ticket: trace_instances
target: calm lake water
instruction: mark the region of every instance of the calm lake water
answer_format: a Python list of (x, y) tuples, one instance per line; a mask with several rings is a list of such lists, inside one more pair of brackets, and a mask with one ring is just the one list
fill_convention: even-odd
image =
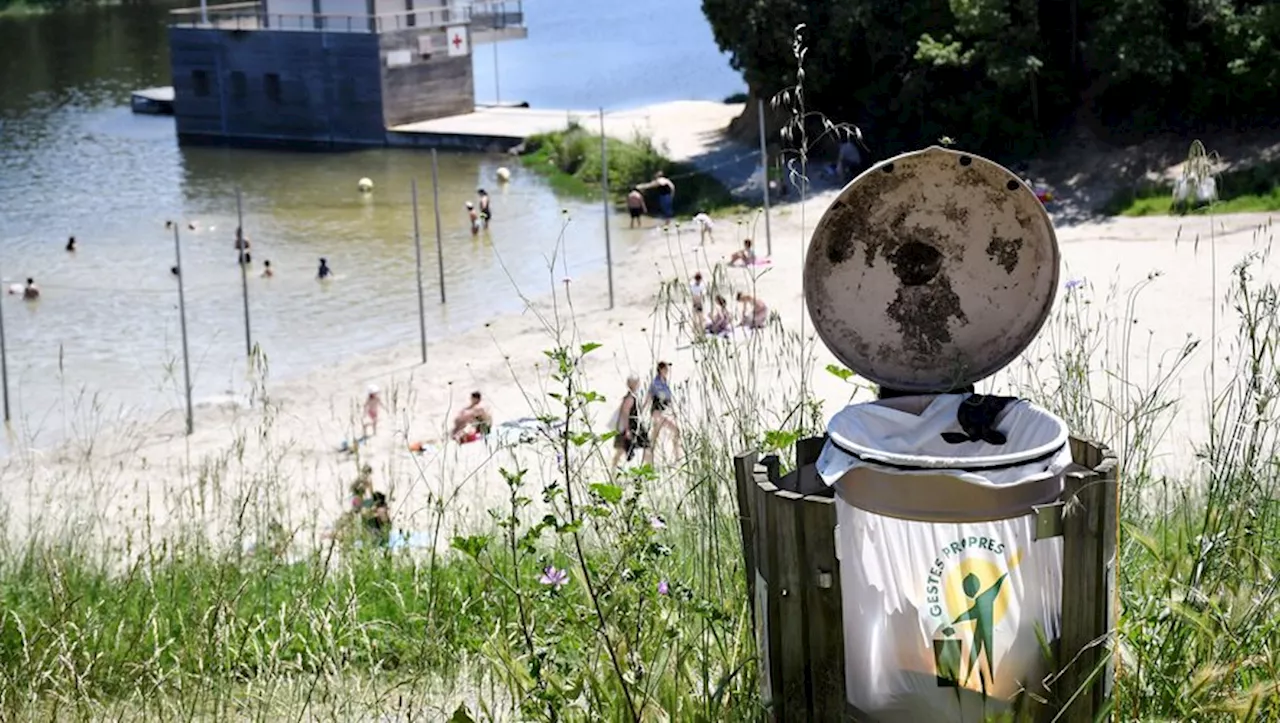
[[(507, 274), (530, 292), (548, 288), (544, 256), (555, 248), (566, 206), (575, 218), (563, 240), (570, 274), (600, 270), (604, 262), (598, 206), (557, 199), (547, 185), (502, 156), (440, 155), (447, 305), (438, 304), (429, 154), (406, 150), (339, 153), (297, 153), (178, 147), (171, 118), (134, 116), (127, 107), (131, 90), (169, 83), (164, 6), (100, 8), (38, 17), (0, 18), (0, 277), (5, 286), (33, 276), (45, 292), (37, 304), (2, 297), (14, 430), (3, 451), (18, 442), (42, 446), (120, 415), (152, 414), (181, 404), (181, 352), (172, 237), (163, 222), (180, 220), (195, 398), (200, 402), (244, 390), (244, 339), (240, 274), (232, 244), (236, 219), (235, 190), (242, 191), (245, 231), (253, 243), (249, 293), (253, 335), (269, 358), (273, 379), (301, 374), (359, 353), (416, 342), (418, 331), (410, 182), (417, 178), (424, 247), (429, 341), (520, 306)], [(523, 100), (542, 108), (624, 108), (674, 99), (720, 99), (742, 88), (693, 0), (652, 0), (642, 10), (611, 0), (525, 0), (530, 39), (501, 45), (496, 65), (502, 101)], [(471, 237), (463, 208), (478, 186), (491, 189), (495, 216), (489, 235)], [(479, 45), (475, 62), (478, 101), (495, 97), (493, 48)], [(317, 258), (326, 256), (339, 278), (325, 286), (314, 280)], [(375, 194), (363, 199), (354, 188), (362, 175), (376, 181)], [(513, 182), (498, 188), (494, 170), (503, 164), (513, 166)], [(258, 277), (266, 258), (277, 271), (272, 280)], [(71, 234), (80, 241), (75, 255), (62, 250)], [(618, 232), (615, 244), (640, 242)]]

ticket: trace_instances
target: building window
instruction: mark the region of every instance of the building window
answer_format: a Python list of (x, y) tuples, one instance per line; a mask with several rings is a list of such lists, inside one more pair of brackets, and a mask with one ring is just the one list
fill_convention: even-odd
[(236, 99), (244, 99), (247, 95), (247, 80), (244, 72), (240, 71), (232, 71), (230, 74), (230, 81), (232, 97)]
[(198, 97), (206, 97), (210, 95), (210, 90), (209, 77), (207, 71), (203, 70), (194, 70), (191, 74), (194, 94)]
[(264, 90), (265, 94), (270, 101), (277, 103), (281, 102), (281, 91), (280, 78), (279, 74), (273, 73), (264, 74)]

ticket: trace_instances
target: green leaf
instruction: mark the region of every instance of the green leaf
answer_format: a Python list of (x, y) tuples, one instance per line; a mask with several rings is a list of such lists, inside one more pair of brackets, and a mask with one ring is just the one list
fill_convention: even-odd
[(581, 345), (581, 354), (585, 355), (601, 347), (603, 345), (601, 343), (593, 342), (589, 342)]
[(600, 483), (595, 483), (590, 485), (590, 490), (595, 494), (605, 501), (615, 505), (622, 500), (623, 490), (620, 486)]
[(470, 536), (457, 536), (452, 539), (450, 546), (473, 558), (478, 558), (487, 548), (490, 542), (489, 536), (483, 535), (474, 535)]
[(854, 376), (854, 372), (834, 364), (828, 364), (825, 368), (827, 372), (846, 382), (850, 380)]

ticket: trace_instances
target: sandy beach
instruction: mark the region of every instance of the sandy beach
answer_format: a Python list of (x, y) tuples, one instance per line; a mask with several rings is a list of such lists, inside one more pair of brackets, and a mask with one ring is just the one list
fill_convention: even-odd
[[(421, 531), (441, 497), (451, 498), (448, 527), (462, 529), (480, 519), (508, 493), (498, 467), (522, 463), (533, 475), (548, 474), (555, 461), (527, 450), (438, 443), (421, 456), (406, 451), (409, 440), (439, 440), (472, 390), (482, 391), (497, 423), (539, 414), (548, 379), (546, 350), (556, 346), (555, 332), (604, 345), (588, 357), (584, 372), (592, 388), (616, 401), (630, 369), (649, 380), (657, 359), (672, 361), (677, 387), (698, 373), (686, 330), (656, 311), (663, 285), (686, 284), (696, 269), (708, 274), (750, 234), (765, 252), (763, 229), (758, 217), (717, 219), (714, 243), (700, 248), (695, 228), (663, 228), (649, 218), (633, 251), (614, 256), (615, 306), (609, 310), (606, 274), (567, 279), (552, 258), (543, 285), (513, 290), (529, 300), (524, 312), (491, 318), (481, 327), (451, 338), (429, 338), (429, 359), (421, 365), (417, 339), (283, 382), (266, 377), (251, 395), (254, 404), (208, 405), (195, 410), (195, 433), (186, 437), (182, 413), (123, 424), (44, 452), (14, 453), (0, 472), (0, 488), (9, 519), (6, 537), (25, 541), (34, 532), (92, 538), (123, 547), (199, 529), (220, 537), (255, 515), (277, 520), (312, 540), (343, 510), (345, 489), (363, 461), (374, 467), (377, 486), (390, 492), (397, 527)], [(1270, 219), (1262, 215), (1209, 218), (1118, 219), (1059, 227), (1057, 232), (1064, 263), (1063, 280), (1080, 280), (1093, 312), (1115, 323), (1099, 328), (1113, 359), (1126, 358), (1130, 380), (1140, 386), (1191, 337), (1202, 341), (1168, 388), (1181, 405), (1161, 445), (1161, 468), (1185, 478), (1193, 468), (1194, 445), (1205, 439), (1211, 349), (1218, 347), (1217, 388), (1234, 374), (1225, 359), (1235, 328), (1233, 313), (1221, 303), (1236, 263), (1270, 242)], [(771, 267), (724, 270), (722, 292), (754, 288), (790, 330), (812, 336), (801, 293), (800, 271), (810, 232), (835, 193), (829, 192), (773, 209)], [(712, 132), (736, 112), (721, 104), (671, 104), (632, 114), (679, 160), (729, 153)], [(1048, 332), (1025, 356), (984, 387), (1002, 391), (1031, 375), (1045, 382), (1043, 356), (1066, 341)], [(821, 370), (835, 359), (817, 342), (811, 381), (827, 418), (850, 398), (847, 383)], [(354, 456), (336, 450), (359, 431), (365, 388), (377, 383), (387, 404), (377, 434)], [(753, 370), (763, 386), (794, 377), (796, 369), (762, 364)], [(599, 225), (599, 218), (566, 218), (566, 223)], [(612, 413), (612, 402), (596, 411), (600, 424)]]

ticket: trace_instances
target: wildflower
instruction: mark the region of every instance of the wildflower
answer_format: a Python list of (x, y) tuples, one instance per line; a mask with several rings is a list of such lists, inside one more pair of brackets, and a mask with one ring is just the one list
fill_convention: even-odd
[(1072, 279), (1067, 281), (1065, 285), (1067, 291), (1074, 290), (1080, 287), (1084, 284), (1084, 279)]
[(659, 582), (658, 587), (658, 593), (665, 596), (669, 594), (669, 586), (668, 581), (664, 579)]
[(540, 584), (553, 587), (556, 591), (568, 583), (568, 576), (566, 571), (558, 569), (553, 566), (547, 566), (539, 580)]
[(667, 526), (665, 522), (661, 517), (654, 515), (649, 520), (650, 525), (653, 530), (658, 531), (665, 529)]

